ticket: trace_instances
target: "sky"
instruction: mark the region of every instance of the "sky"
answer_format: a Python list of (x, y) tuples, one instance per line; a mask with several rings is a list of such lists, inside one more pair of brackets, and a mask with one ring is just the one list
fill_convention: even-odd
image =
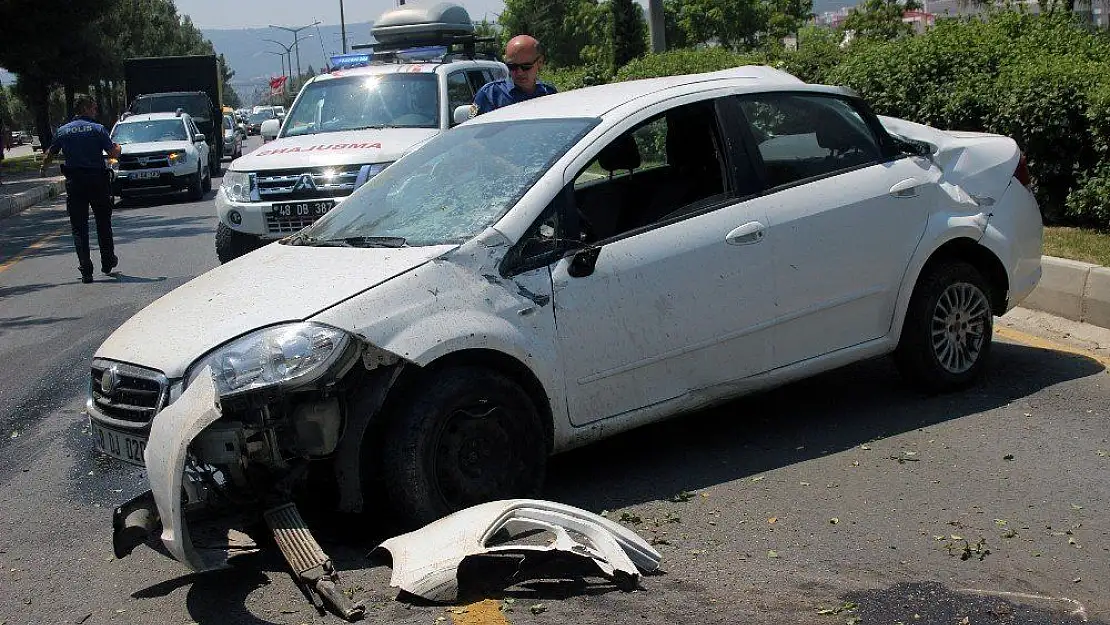
[[(396, 0), (316, 0), (310, 3), (303, 0), (206, 0), (174, 0), (178, 13), (190, 16), (194, 24), (203, 29), (229, 29), (253, 27), (265, 27), (269, 25), (301, 26), (318, 20), (325, 24), (340, 24), (340, 2), (342, 1), (345, 21), (349, 23), (373, 21), (384, 12), (397, 7)], [(492, 22), (504, 8), (504, 0), (453, 0), (465, 7), (473, 20), (478, 21), (487, 16)], [(406, 5), (421, 5), (434, 4), (434, 0), (407, 0)]]

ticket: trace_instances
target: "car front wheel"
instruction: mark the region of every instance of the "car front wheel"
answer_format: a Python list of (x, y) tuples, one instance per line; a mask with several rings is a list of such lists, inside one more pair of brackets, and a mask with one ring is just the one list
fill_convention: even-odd
[(198, 201), (202, 199), (204, 194), (204, 187), (202, 171), (202, 167), (198, 164), (198, 169), (195, 175), (190, 179), (188, 189), (187, 188), (188, 199), (192, 201)]
[(218, 258), (221, 263), (225, 263), (257, 249), (263, 245), (263, 241), (257, 237), (236, 231), (224, 224), (218, 223), (215, 241), (215, 246)]
[(932, 268), (920, 278), (910, 301), (895, 358), (904, 376), (925, 390), (932, 392), (947, 392), (967, 387), (981, 375), (991, 347), (993, 328), (993, 313), (989, 288), (978, 270), (965, 262), (951, 262)]
[(546, 465), (547, 447), (539, 414), (530, 396), (512, 379), (496, 371), (476, 366), (443, 367), (427, 373), (389, 410), (382, 448), (380, 468), (388, 498), (396, 518), (406, 526), (420, 526), (451, 513), (487, 501), (537, 495), (542, 485)]

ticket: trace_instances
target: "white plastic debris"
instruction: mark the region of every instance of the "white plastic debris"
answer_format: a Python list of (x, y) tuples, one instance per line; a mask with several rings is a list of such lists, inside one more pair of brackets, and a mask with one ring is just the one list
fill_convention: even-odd
[[(575, 555), (593, 561), (606, 577), (636, 582), (642, 572), (656, 571), (662, 556), (636, 533), (614, 522), (579, 508), (542, 500), (518, 499), (497, 501), (478, 505), (447, 516), (420, 529), (385, 541), (375, 549), (388, 551), (394, 560), (390, 585), (430, 601), (453, 602), (458, 598), (457, 569), (468, 556), (503, 553), (516, 554), (557, 551)], [(546, 545), (510, 543), (491, 545), (491, 540), (503, 530), (513, 537), (539, 530), (553, 535), (555, 539)], [(585, 540), (574, 539), (569, 532), (582, 536)]]

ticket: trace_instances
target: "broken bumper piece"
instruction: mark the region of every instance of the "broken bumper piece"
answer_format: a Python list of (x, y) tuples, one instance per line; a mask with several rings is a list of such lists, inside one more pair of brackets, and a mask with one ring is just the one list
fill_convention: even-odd
[(145, 460), (149, 482), (161, 524), (161, 541), (168, 552), (177, 560), (197, 571), (225, 568), (227, 564), (228, 548), (200, 549), (195, 548), (185, 523), (185, 502), (182, 497), (189, 443), (207, 427), (217, 421), (221, 415), (215, 388), (210, 373), (206, 371), (172, 404), (157, 414), (152, 422), (149, 441), (145, 451)]
[[(458, 599), (458, 568), (467, 557), (494, 554), (522, 554), (558, 551), (574, 555), (593, 562), (604, 575), (617, 581), (637, 583), (641, 572), (651, 572), (658, 569), (662, 557), (643, 538), (625, 527), (585, 510), (548, 501), (521, 499), (490, 502), (459, 511), (413, 532), (387, 540), (379, 545), (375, 551), (385, 550), (392, 556), (393, 568), (390, 585), (427, 600), (439, 602), (452, 602)], [(521, 544), (512, 542), (512, 538), (532, 535), (537, 531), (547, 533), (551, 540), (546, 544)], [(510, 542), (501, 541), (508, 534)]]

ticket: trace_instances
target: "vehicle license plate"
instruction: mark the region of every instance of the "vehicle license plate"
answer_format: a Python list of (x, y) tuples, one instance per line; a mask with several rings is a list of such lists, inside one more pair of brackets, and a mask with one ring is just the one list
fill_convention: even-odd
[(306, 217), (318, 217), (324, 215), (334, 206), (334, 202), (330, 201), (316, 201), (312, 202), (303, 202), (274, 204), (271, 209), (271, 215), (281, 218)]
[(160, 172), (154, 171), (141, 171), (131, 174), (136, 179), (154, 179), (160, 177)]
[(108, 428), (101, 425), (94, 421), (90, 421), (95, 445), (98, 450), (112, 457), (137, 466), (145, 466), (144, 453), (147, 442), (146, 438)]

